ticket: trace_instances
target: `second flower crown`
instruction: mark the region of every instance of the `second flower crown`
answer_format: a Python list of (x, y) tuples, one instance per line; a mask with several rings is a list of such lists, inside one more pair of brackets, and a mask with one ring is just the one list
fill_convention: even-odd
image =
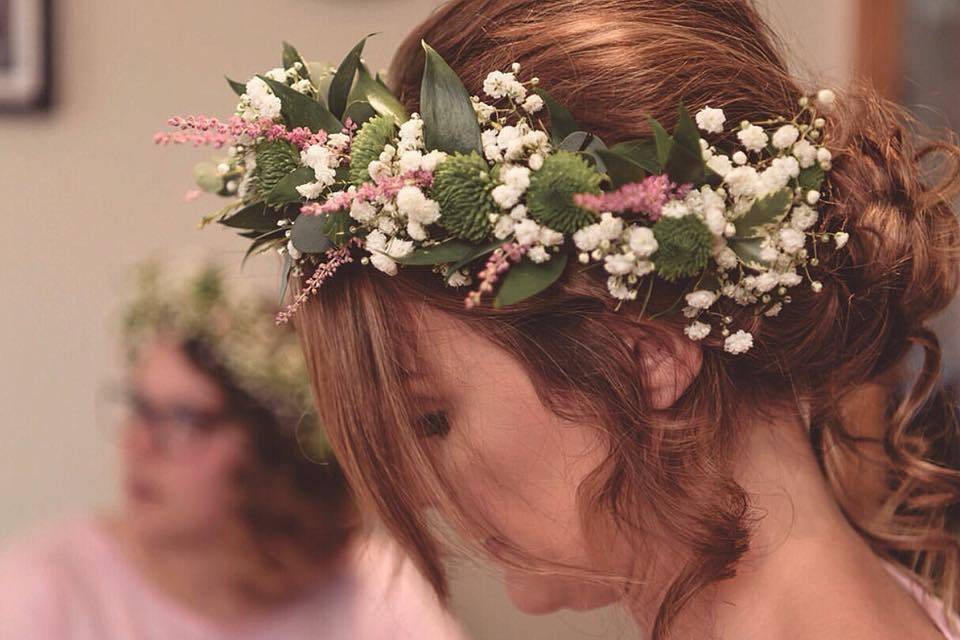
[(239, 99), (234, 115), (225, 121), (201, 115), (169, 119), (173, 131), (155, 134), (156, 143), (207, 145), (226, 150), (226, 156), (196, 167), (199, 188), (231, 199), (225, 207), (204, 219), (238, 229), (252, 243), (247, 255), (275, 249), (283, 256), (283, 289), (291, 275), (304, 278), (302, 290), (277, 320), (284, 323), (341, 265), (358, 260), (392, 276), (402, 267), (431, 268), (451, 287), (465, 287), (464, 304), (471, 309), (490, 295), (494, 307), (508, 307), (543, 291), (560, 279), (570, 261), (603, 267), (610, 296), (622, 302), (648, 296), (657, 279), (684, 284), (685, 335), (698, 341), (719, 330), (727, 353), (741, 354), (753, 347), (753, 337), (717, 309), (723, 297), (772, 317), (790, 300), (789, 289), (805, 282), (816, 292), (823, 286), (807, 270), (817, 264), (818, 241), (841, 249), (849, 239), (845, 232), (815, 232), (821, 184), (832, 165), (822, 115), (835, 98), (829, 89), (799, 99), (797, 113), (762, 122), (740, 122), (735, 128), (738, 144), (724, 152), (709, 142), (729, 131), (723, 109), (706, 107), (692, 117), (681, 104), (673, 134), (651, 118), (652, 137), (609, 145), (579, 127), (572, 115), (532, 78), (520, 80), (521, 65), (489, 73), (483, 84), (484, 99), (470, 95), (451, 67), (427, 43), (419, 112), (409, 114), (379, 76), (374, 76), (361, 60), (365, 37), (336, 68), (306, 62), (291, 45), (284, 44), (283, 64), (243, 83), (229, 81)]

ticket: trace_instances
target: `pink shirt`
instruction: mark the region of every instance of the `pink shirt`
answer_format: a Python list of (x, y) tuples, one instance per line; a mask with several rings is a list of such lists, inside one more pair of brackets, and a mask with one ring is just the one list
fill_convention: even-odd
[[(942, 601), (925, 590), (921, 583), (911, 575), (903, 568), (889, 563), (885, 563), (886, 568), (893, 576), (918, 602), (927, 612), (931, 620), (940, 631), (946, 640), (960, 640), (960, 621), (945, 608)], [(948, 622), (948, 618), (952, 618), (954, 622), (953, 629)]]
[(402, 560), (394, 544), (375, 539), (359, 550), (336, 577), (247, 628), (227, 628), (200, 617), (159, 592), (132, 568), (106, 533), (91, 519), (72, 521), (33, 536), (0, 555), (0, 640), (321, 640), (385, 640), (416, 639), (461, 640), (465, 637), (451, 617), (441, 609), (433, 592), (407, 559)]

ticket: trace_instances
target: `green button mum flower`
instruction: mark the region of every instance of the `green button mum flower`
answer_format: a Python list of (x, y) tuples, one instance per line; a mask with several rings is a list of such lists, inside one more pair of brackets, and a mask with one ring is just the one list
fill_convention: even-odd
[(435, 172), (432, 196), (440, 205), (441, 215), (440, 223), (449, 231), (459, 238), (473, 242), (478, 242), (488, 237), (492, 230), (490, 215), (497, 212), (498, 208), (491, 195), (494, 184), (487, 162), (474, 151), (469, 154), (455, 153), (438, 165)]
[(562, 233), (571, 233), (597, 220), (595, 214), (574, 204), (573, 199), (574, 194), (581, 193), (599, 194), (602, 176), (596, 171), (578, 154), (566, 151), (561, 151), (545, 158), (542, 168), (531, 176), (530, 186), (527, 192), (527, 207), (532, 217), (542, 224)]
[(351, 153), (349, 171), (349, 179), (351, 183), (358, 185), (371, 180), (368, 168), (371, 162), (378, 160), (386, 145), (393, 143), (396, 127), (394, 120), (389, 117), (378, 115), (367, 121), (357, 132), (351, 147)]
[(679, 218), (669, 217), (661, 218), (653, 227), (653, 232), (658, 244), (658, 251), (653, 257), (659, 275), (670, 282), (681, 278), (693, 276), (701, 272), (706, 266), (710, 257), (712, 235), (703, 222), (696, 215), (687, 215)]
[(263, 194), (269, 193), (280, 180), (298, 168), (299, 164), (299, 152), (296, 146), (285, 140), (276, 140), (260, 145), (257, 152), (257, 165), (255, 171), (255, 187), (258, 193)]

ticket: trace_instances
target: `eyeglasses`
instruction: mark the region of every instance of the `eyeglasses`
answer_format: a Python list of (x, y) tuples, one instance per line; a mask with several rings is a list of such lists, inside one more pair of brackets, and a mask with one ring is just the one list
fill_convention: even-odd
[(147, 429), (153, 443), (164, 451), (173, 451), (182, 449), (184, 445), (198, 440), (222, 427), (225, 422), (234, 417), (230, 410), (210, 410), (175, 402), (162, 405), (152, 402), (134, 388), (113, 386), (102, 394), (109, 409), (109, 418), (113, 428), (123, 425), (138, 426)]

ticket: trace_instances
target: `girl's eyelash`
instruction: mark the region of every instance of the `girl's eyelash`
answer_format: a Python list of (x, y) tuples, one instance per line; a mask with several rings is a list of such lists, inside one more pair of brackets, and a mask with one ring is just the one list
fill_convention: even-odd
[(415, 427), (418, 435), (422, 437), (445, 437), (450, 431), (450, 424), (446, 412), (442, 411), (435, 411), (423, 415), (418, 418), (415, 423)]

